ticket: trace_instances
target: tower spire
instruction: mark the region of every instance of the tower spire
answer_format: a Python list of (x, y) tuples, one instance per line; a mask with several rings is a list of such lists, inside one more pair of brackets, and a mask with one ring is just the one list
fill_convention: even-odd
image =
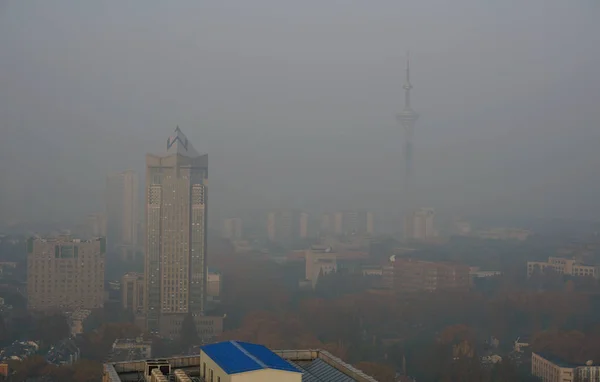
[(411, 107), (410, 92), (412, 88), (412, 85), (410, 81), (410, 59), (409, 54), (407, 51), (405, 74), (405, 79), (403, 87), (405, 93), (404, 106), (402, 110), (397, 114), (397, 119), (401, 127), (404, 131), (404, 159), (405, 169), (404, 180), (405, 208), (410, 209), (412, 202), (413, 174), (413, 145), (414, 127), (419, 116)]
[(405, 91), (405, 109), (410, 109), (410, 90), (412, 89), (412, 85), (410, 81), (410, 57), (409, 52), (407, 52), (406, 69), (405, 68), (406, 72), (405, 82), (403, 86), (403, 87)]

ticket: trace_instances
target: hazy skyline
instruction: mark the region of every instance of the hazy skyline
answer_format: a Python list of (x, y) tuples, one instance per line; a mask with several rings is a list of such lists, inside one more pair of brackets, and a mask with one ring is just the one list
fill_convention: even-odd
[(296, 207), (332, 209), (358, 206), (378, 211), (399, 211), (403, 158), (403, 133), (394, 116), (402, 107), (405, 52), (411, 50), (412, 106), (421, 115), (415, 130), (415, 177), (421, 204), (451, 214), (594, 218), (600, 213), (597, 142), (600, 138), (600, 77), (600, 52), (594, 39), (600, 34), (600, 4), (593, 1), (454, 1), (300, 2), (268, 0), (215, 2), (150, 2), (0, 1), (0, 131), (0, 221), (71, 219), (103, 208), (106, 174), (133, 168), (142, 176), (145, 154), (159, 152), (177, 124), (200, 151), (210, 154), (211, 219), (239, 207)]

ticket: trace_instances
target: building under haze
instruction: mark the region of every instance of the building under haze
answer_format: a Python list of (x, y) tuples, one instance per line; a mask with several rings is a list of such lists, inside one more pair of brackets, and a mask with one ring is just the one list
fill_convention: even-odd
[(241, 218), (228, 218), (223, 220), (222, 237), (230, 240), (240, 240), (243, 236), (243, 227)]
[(471, 283), (470, 268), (466, 265), (442, 262), (421, 261), (417, 260), (401, 258), (394, 258), (394, 261), (384, 271), (384, 284), (399, 292), (408, 292), (431, 291), (454, 289), (468, 289)]
[(420, 240), (424, 240), (432, 238), (436, 236), (434, 225), (435, 212), (433, 208), (419, 208), (406, 216), (404, 227), (404, 235), (406, 239)]
[(104, 279), (106, 240), (102, 238), (90, 240), (71, 239), (67, 237), (29, 239), (27, 243), (27, 270), (27, 292), (29, 309), (39, 311), (74, 311), (78, 309), (94, 309), (103, 307), (104, 297)]
[(138, 190), (138, 179), (137, 174), (133, 171), (127, 171), (116, 174), (107, 177), (106, 203), (107, 229), (107, 240), (110, 252), (118, 252), (122, 258), (130, 258), (134, 256), (138, 242), (139, 203)]
[(269, 212), (267, 218), (267, 232), (269, 240), (287, 246), (291, 245), (299, 239), (307, 237), (308, 229), (308, 215), (298, 210), (292, 209), (280, 209)]
[(164, 154), (146, 156), (146, 205), (145, 302), (146, 322), (149, 330), (159, 332), (164, 336), (173, 337), (178, 335), (183, 318), (190, 312), (199, 321), (205, 310), (207, 273), (206, 253), (207, 235), (207, 196), (208, 154), (200, 155), (178, 127), (167, 140)]
[(134, 272), (130, 272), (123, 275), (121, 282), (121, 292), (122, 308), (135, 313), (142, 313), (144, 304), (144, 284), (145, 284), (143, 275)]
[(336, 235), (367, 234), (371, 235), (374, 231), (373, 216), (373, 212), (358, 210), (346, 210), (322, 215), (321, 230), (325, 233), (331, 233)]

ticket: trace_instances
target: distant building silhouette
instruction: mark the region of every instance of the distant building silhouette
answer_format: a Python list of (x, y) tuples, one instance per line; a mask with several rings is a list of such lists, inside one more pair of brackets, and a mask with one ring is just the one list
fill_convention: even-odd
[(330, 233), (338, 235), (363, 234), (373, 234), (374, 230), (374, 217), (372, 212), (361, 210), (347, 210), (323, 215), (321, 223), (321, 230), (325, 233)]
[(223, 221), (222, 237), (226, 239), (233, 240), (240, 240), (243, 236), (243, 223), (241, 218), (228, 218)]
[(426, 240), (435, 237), (436, 233), (434, 225), (435, 215), (434, 209), (430, 208), (421, 208), (413, 211), (405, 217), (404, 230), (404, 235), (406, 239), (421, 240)]
[(299, 239), (307, 237), (308, 227), (308, 215), (298, 210), (292, 209), (278, 209), (268, 213), (267, 220), (267, 232), (269, 240), (284, 245), (290, 245)]
[(110, 253), (117, 252), (125, 259), (134, 257), (138, 240), (139, 205), (138, 188), (138, 177), (136, 172), (130, 170), (116, 174), (107, 176), (106, 210), (107, 240)]

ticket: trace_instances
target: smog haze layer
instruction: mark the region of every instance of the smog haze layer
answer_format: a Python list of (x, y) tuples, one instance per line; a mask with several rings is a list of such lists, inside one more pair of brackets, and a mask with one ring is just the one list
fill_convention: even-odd
[(527, 2), (512, 0), (487, 2), (463, 0), (348, 2), (296, 1), (162, 2), (154, 0), (141, 2), (9, 1), (0, 2), (0, 176), (0, 221), (73, 219), (103, 209), (106, 174), (134, 168), (143, 176), (145, 153), (162, 151), (170, 133), (178, 124), (198, 150), (210, 154), (211, 219), (244, 207), (263, 208), (290, 206), (311, 210), (362, 207), (378, 212), (399, 213), (403, 165), (403, 134), (394, 116), (402, 109), (406, 50), (411, 53), (412, 106), (420, 115), (415, 134), (415, 176), (419, 204), (452, 214), (533, 217), (595, 218), (600, 210), (599, 192), (600, 90), (600, 52), (595, 41), (600, 34), (600, 4), (593, 1), (532, 0)]

